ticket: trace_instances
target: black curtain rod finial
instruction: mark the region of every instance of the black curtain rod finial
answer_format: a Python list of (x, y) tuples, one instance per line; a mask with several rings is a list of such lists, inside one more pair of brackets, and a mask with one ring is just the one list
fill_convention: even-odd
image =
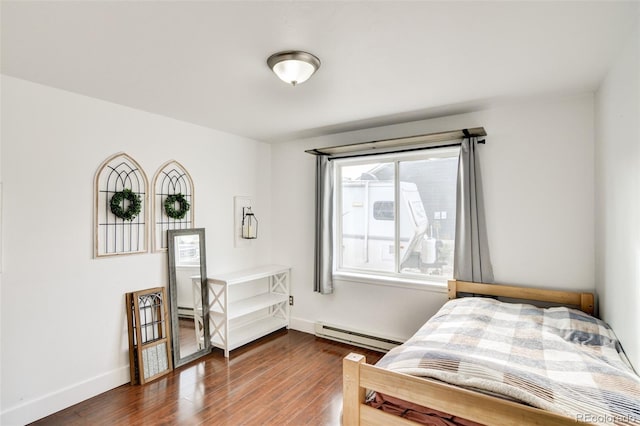
[[(468, 129), (462, 129), (463, 134), (465, 138), (470, 138), (471, 136), (471, 135)], [(479, 144), (485, 144), (485, 140), (484, 139), (476, 141)]]

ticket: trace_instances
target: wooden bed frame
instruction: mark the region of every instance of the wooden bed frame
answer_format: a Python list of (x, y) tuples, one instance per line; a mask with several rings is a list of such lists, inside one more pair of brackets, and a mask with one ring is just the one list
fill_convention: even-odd
[[(525, 405), (490, 396), (430, 379), (395, 372), (367, 364), (364, 356), (352, 353), (343, 359), (343, 413), (342, 422), (343, 426), (366, 425), (393, 426), (398, 425), (416, 425), (415, 422), (385, 412), (365, 404), (365, 391), (371, 390), (466, 419), (487, 425), (516, 426), (526, 425), (559, 426), (577, 425), (577, 419), (567, 417)], [(594, 297), (592, 293), (561, 291), (502, 285), (485, 284), (452, 280), (448, 282), (448, 299), (455, 299), (459, 293), (469, 293), (539, 301), (579, 307), (583, 311), (592, 315), (594, 310)]]

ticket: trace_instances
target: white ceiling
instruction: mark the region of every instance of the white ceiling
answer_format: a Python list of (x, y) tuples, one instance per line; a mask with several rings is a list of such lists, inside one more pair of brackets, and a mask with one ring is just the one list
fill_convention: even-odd
[[(46, 2), (2, 1), (2, 73), (247, 137), (270, 142), (420, 119), (440, 114), (465, 111), (495, 100), (542, 94), (594, 91), (638, 19), (639, 2), (566, 2), (346, 1), (265, 1), (151, 2), (114, 1)], [(273, 52), (290, 49), (306, 50), (321, 58), (322, 68), (307, 82), (294, 88), (283, 83), (267, 68), (266, 59)]]

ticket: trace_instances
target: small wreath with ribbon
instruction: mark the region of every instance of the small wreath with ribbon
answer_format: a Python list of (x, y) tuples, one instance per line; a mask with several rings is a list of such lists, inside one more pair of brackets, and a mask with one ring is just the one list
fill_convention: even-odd
[[(110, 211), (117, 217), (127, 221), (131, 221), (140, 213), (142, 204), (139, 196), (130, 189), (126, 188), (121, 191), (114, 193), (110, 201)], [(126, 199), (130, 203), (125, 211), (122, 201)]]
[[(168, 195), (164, 203), (164, 209), (167, 216), (173, 219), (183, 219), (186, 215), (190, 208), (190, 204), (182, 193)], [(179, 203), (179, 208), (177, 211), (174, 204)]]

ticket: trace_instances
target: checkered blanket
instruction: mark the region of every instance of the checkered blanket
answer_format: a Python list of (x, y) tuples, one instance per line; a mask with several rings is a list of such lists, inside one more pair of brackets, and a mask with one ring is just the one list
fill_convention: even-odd
[(562, 307), (542, 309), (530, 305), (503, 303), (493, 299), (468, 297), (450, 301), (406, 343), (392, 350), (378, 362), (377, 366), (408, 374), (433, 378), (452, 384), (495, 394), (576, 419), (577, 423), (640, 425), (640, 379), (630, 366), (614, 333), (607, 324), (579, 311)]

